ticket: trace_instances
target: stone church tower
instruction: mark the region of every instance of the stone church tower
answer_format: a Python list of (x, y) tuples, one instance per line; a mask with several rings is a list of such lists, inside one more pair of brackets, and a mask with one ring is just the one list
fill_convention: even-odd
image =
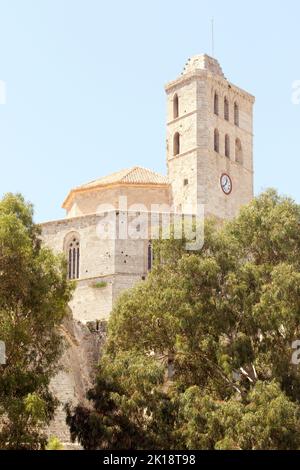
[(181, 76), (166, 85), (167, 101), (167, 155), (168, 175), (172, 190), (172, 199), (176, 208), (183, 209), (186, 204), (195, 212), (197, 204), (204, 204), (205, 215), (213, 215), (221, 219), (226, 219), (235, 216), (242, 205), (250, 201), (253, 195), (253, 138), (252, 121), (254, 97), (226, 80), (218, 61), (204, 54), (188, 60)]
[[(122, 291), (145, 279), (152, 263), (151, 241), (153, 224), (151, 215), (156, 214), (156, 223), (161, 224), (162, 213), (171, 212), (196, 215), (200, 206), (204, 209), (204, 215), (225, 219), (235, 217), (241, 206), (249, 202), (253, 195), (253, 148), (252, 117), (254, 97), (226, 80), (218, 61), (204, 54), (189, 59), (181, 75), (175, 80), (166, 85), (167, 103), (167, 177), (144, 168), (135, 167), (102, 177), (71, 190), (62, 205), (66, 210), (66, 218), (42, 224), (44, 242), (56, 252), (65, 252), (68, 261), (69, 279), (77, 279), (77, 287), (70, 305), (74, 317), (84, 323), (91, 321), (95, 322), (107, 319), (116, 300)], [(105, 238), (99, 235), (99, 228), (108, 225), (108, 215), (113, 223), (113, 236)], [(128, 231), (124, 234), (124, 229), (128, 225)], [(123, 236), (119, 236), (122, 228)]]
[[(56, 252), (64, 252), (68, 263), (68, 278), (76, 280), (77, 286), (70, 304), (70, 317), (63, 327), (63, 333), (69, 346), (62, 359), (65, 369), (52, 380), (53, 391), (61, 403), (48, 432), (58, 437), (70, 448), (69, 430), (65, 422), (64, 404), (70, 401), (74, 403), (84, 400), (86, 390), (90, 385), (91, 364), (97, 360), (97, 353), (102, 342), (101, 331), (104, 324), (121, 292), (144, 280), (151, 268), (153, 255), (151, 241), (152, 214), (160, 224), (163, 214), (169, 209), (171, 218), (174, 213), (197, 214), (199, 206), (204, 207), (204, 215), (227, 219), (235, 216), (242, 205), (248, 203), (253, 195), (253, 171), (252, 152), (253, 148), (252, 121), (253, 96), (232, 84), (226, 79), (218, 62), (205, 54), (189, 59), (180, 77), (167, 84), (167, 176), (139, 167), (126, 169), (71, 189), (63, 204), (67, 214), (64, 219), (48, 222), (42, 225), (43, 241)], [(107, 225), (113, 221), (114, 235), (107, 238), (100, 236), (99, 228)], [(127, 236), (120, 237), (120, 230), (128, 226)], [(144, 228), (149, 229), (143, 236)]]

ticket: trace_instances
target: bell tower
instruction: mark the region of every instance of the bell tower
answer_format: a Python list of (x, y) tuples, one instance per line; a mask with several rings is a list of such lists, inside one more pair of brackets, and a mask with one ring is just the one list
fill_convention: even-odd
[(169, 180), (171, 184), (173, 202), (176, 209), (185, 211), (185, 207), (189, 207), (192, 212), (196, 213), (198, 204), (204, 204), (205, 215), (225, 219), (234, 217), (241, 206), (249, 202), (253, 196), (253, 105), (255, 100), (253, 96), (228, 81), (225, 77), (217, 60), (206, 55), (199, 55), (188, 60), (181, 75), (175, 80), (166, 85), (167, 103), (167, 163)]

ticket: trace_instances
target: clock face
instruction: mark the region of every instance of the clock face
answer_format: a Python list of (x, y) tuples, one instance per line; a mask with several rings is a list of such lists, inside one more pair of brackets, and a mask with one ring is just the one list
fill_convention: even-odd
[(231, 193), (232, 189), (232, 183), (231, 178), (225, 173), (221, 175), (220, 181), (221, 187), (223, 191), (226, 195), (229, 195)]

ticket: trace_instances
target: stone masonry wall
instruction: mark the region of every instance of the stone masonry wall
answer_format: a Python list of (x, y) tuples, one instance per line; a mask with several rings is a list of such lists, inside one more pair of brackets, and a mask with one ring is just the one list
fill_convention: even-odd
[[(184, 74), (166, 87), (167, 95), (167, 151), (168, 173), (172, 188), (172, 193), (176, 207), (188, 203), (195, 209), (197, 204), (205, 204), (205, 215), (213, 215), (221, 219), (232, 218), (237, 214), (241, 206), (249, 202), (253, 196), (253, 139), (252, 118), (254, 98), (246, 92), (227, 81), (223, 76), (213, 74), (206, 70), (195, 70), (186, 75)], [(232, 181), (232, 192), (228, 195), (224, 194), (220, 185), (220, 178), (223, 173), (227, 173)], [(180, 133), (180, 152), (177, 156), (173, 154), (173, 138), (176, 131)], [(235, 152), (235, 144), (237, 137), (241, 142), (242, 146), (243, 162), (237, 162)], [(179, 116), (174, 119), (173, 114), (173, 102), (175, 93), (178, 97), (179, 105)], [(218, 153), (214, 151), (214, 129), (219, 131), (220, 148)], [(234, 102), (239, 105), (239, 125), (234, 124)], [(230, 140), (230, 157), (225, 157), (225, 137), (226, 133)], [(216, 91), (219, 98), (219, 115), (214, 114), (214, 95)], [(224, 100), (225, 96), (229, 103), (229, 120), (224, 119)]]
[(53, 379), (50, 386), (52, 391), (60, 403), (56, 411), (55, 416), (47, 431), (47, 436), (57, 436), (66, 449), (80, 446), (77, 444), (71, 444), (69, 429), (66, 423), (66, 414), (64, 410), (65, 403), (69, 403), (75, 405), (79, 402), (86, 403), (86, 392), (92, 385), (96, 365), (99, 359), (101, 348), (105, 339), (105, 324), (98, 324), (99, 331), (95, 331), (91, 332), (87, 326), (77, 321), (70, 315), (65, 321), (62, 327), (62, 331), (66, 347), (60, 363), (61, 363), (62, 369)]
[[(90, 215), (90, 216), (79, 217), (51, 222), (42, 225), (42, 236), (45, 244), (57, 253), (62, 253), (66, 250), (65, 243), (66, 238), (71, 233), (78, 234), (80, 242), (80, 278), (77, 282), (77, 286), (70, 305), (75, 319), (85, 322), (96, 320), (107, 319), (112, 308), (112, 287), (115, 269), (115, 241), (99, 237), (97, 231), (98, 223), (103, 220), (103, 216)], [(100, 282), (104, 283), (101, 288), (97, 287)]]
[[(76, 194), (74, 195), (74, 199), (71, 207), (67, 214), (67, 217), (75, 217), (92, 214), (98, 214), (104, 211), (121, 210), (135, 210), (130, 208), (134, 205), (142, 205), (144, 209), (135, 209), (138, 210), (150, 210), (152, 204), (170, 203), (170, 190), (169, 185), (160, 185), (124, 184), (116, 184), (109, 187), (104, 187)], [(125, 202), (127, 207), (124, 207), (124, 200)]]

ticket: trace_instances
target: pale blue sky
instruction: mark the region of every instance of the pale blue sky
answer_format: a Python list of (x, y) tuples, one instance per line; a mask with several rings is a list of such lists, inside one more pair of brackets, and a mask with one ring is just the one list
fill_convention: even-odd
[(177, 77), (190, 56), (204, 52), (211, 53), (210, 25), (211, 17), (215, 18), (215, 53), (230, 81), (256, 95), (255, 116), (255, 193), (269, 186), (276, 187), (282, 193), (291, 195), (300, 203), (300, 107), (291, 103), (293, 80), (300, 80), (300, 3), (296, 0), (276, 1), (206, 0), (109, 0), (0, 0), (0, 78), (7, 83), (7, 105), (0, 105), (0, 192), (21, 192), (35, 205), (37, 222), (59, 218), (65, 214), (60, 206), (70, 188), (122, 168), (139, 165), (165, 173), (165, 105), (164, 84)]

